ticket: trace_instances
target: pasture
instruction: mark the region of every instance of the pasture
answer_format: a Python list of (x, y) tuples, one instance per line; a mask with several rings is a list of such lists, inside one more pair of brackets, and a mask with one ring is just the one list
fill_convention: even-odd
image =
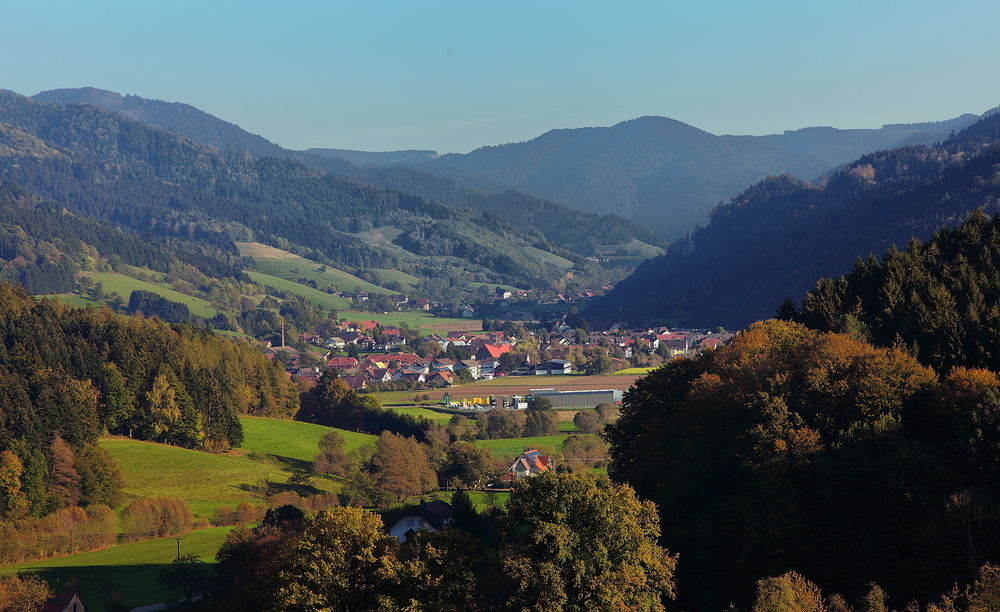
[[(107, 598), (107, 587), (113, 584), (125, 597), (129, 605), (133, 607), (168, 601), (172, 595), (162, 587), (157, 579), (158, 573), (176, 557), (178, 542), (173, 536), (119, 545), (111, 548), (28, 562), (0, 568), (3, 574), (31, 571), (41, 575), (58, 590), (57, 586), (74, 579), (80, 581), (77, 589), (89, 609), (98, 610)], [(180, 539), (180, 554), (195, 553), (208, 563), (215, 564), (214, 556), (232, 527), (215, 527), (189, 532)]]

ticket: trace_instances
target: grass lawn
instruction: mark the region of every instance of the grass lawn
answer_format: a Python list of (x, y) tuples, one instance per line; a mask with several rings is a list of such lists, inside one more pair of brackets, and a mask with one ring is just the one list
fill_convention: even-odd
[(254, 282), (264, 285), (268, 285), (276, 289), (306, 297), (311, 305), (327, 309), (335, 309), (339, 311), (349, 307), (351, 303), (349, 299), (335, 296), (312, 288), (312, 287), (274, 276), (255, 271), (247, 271), (248, 274)]
[(103, 438), (99, 444), (110, 452), (122, 470), (125, 494), (129, 497), (173, 497), (187, 501), (196, 515), (212, 518), (215, 507), (224, 504), (234, 506), (251, 499), (250, 491), (261, 479), (284, 484), (292, 470), (282, 465), (255, 461), (248, 458), (213, 454), (124, 438)]
[(574, 266), (573, 262), (560, 256), (554, 254), (534, 247), (524, 247), (524, 251), (531, 256), (544, 262), (551, 263), (561, 268), (570, 268)]
[(558, 453), (561, 449), (562, 444), (569, 434), (559, 435), (491, 440), (478, 440), (475, 445), (489, 447), (494, 456), (518, 456), (526, 449), (553, 449)]
[[(168, 601), (172, 594), (161, 587), (156, 575), (177, 556), (177, 541), (170, 537), (125, 544), (102, 550), (80, 553), (3, 567), (0, 571), (6, 574), (27, 571), (37, 572), (54, 585), (58, 579), (60, 585), (74, 578), (80, 582), (78, 591), (89, 609), (100, 610), (106, 597), (103, 585), (113, 581), (132, 607)], [(180, 542), (181, 554), (193, 553), (200, 556), (208, 563), (215, 564), (214, 557), (232, 527), (215, 527), (187, 533)]]
[(409, 414), (415, 416), (422, 416), (442, 426), (447, 425), (453, 414), (445, 413), (426, 408), (418, 407), (390, 407), (391, 410), (404, 414)]
[[(489, 491), (476, 491), (467, 491), (467, 492), (477, 511), (481, 513), (488, 507)], [(501, 507), (505, 506), (510, 495), (509, 491), (503, 490), (494, 491), (494, 504)]]
[(617, 371), (612, 374), (614, 375), (636, 375), (643, 376), (657, 368), (648, 367), (646, 368), (629, 368)]
[[(240, 420), (244, 431), (244, 443), (240, 449), (247, 452), (270, 455), (292, 467), (304, 468), (304, 464), (311, 464), (319, 450), (318, 444), (321, 437), (332, 428), (303, 422), (243, 416)], [(376, 440), (375, 436), (343, 430), (337, 430), (345, 442), (345, 450), (349, 451), (368, 442)]]
[(90, 272), (85, 274), (95, 283), (101, 282), (105, 292), (109, 295), (113, 292), (117, 292), (127, 304), (130, 295), (133, 290), (143, 290), (155, 293), (169, 300), (187, 305), (192, 315), (209, 318), (215, 315), (217, 311), (204, 300), (175, 291), (165, 284), (145, 282), (122, 274), (99, 272)]
[(566, 421), (564, 420), (559, 423), (559, 432), (576, 433), (578, 430), (576, 424), (571, 420)]
[(420, 329), (424, 335), (449, 331), (465, 331), (467, 327), (472, 326), (477, 330), (481, 330), (481, 319), (437, 317), (426, 311), (420, 310), (393, 311), (386, 314), (366, 312), (350, 311), (339, 312), (340, 316), (348, 320), (379, 320), (383, 326), (389, 325), (398, 326), (405, 322), (411, 329)]
[(405, 288), (413, 289), (423, 282), (421, 279), (417, 277), (401, 271), (389, 269), (375, 269), (385, 282), (394, 281), (398, 282)]

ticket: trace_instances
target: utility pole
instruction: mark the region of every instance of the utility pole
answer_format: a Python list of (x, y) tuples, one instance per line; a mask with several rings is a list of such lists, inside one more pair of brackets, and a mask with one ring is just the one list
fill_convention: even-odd
[(173, 538), (177, 541), (177, 559), (179, 562), (180, 554), (180, 541), (186, 538), (182, 537), (177, 537)]

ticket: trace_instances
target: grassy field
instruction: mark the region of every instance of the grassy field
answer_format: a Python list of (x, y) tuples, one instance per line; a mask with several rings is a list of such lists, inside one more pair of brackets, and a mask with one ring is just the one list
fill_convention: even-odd
[(391, 407), (390, 409), (403, 414), (408, 414), (414, 416), (422, 416), (442, 426), (447, 425), (452, 416), (451, 414), (440, 412), (426, 408), (418, 407)]
[(553, 264), (561, 268), (570, 268), (574, 265), (572, 261), (546, 251), (532, 247), (524, 247), (524, 251), (531, 256), (544, 262)]
[(613, 373), (613, 375), (620, 376), (643, 376), (657, 368), (648, 367), (646, 368), (629, 368), (617, 371)]
[[(321, 437), (331, 429), (325, 426), (301, 422), (244, 416), (240, 418), (244, 432), (244, 442), (240, 450), (247, 453), (266, 454), (291, 465), (311, 463), (319, 451), (318, 444)], [(345, 440), (345, 450), (349, 451), (368, 442), (376, 440), (375, 436), (343, 430), (336, 430)]]
[(254, 271), (248, 271), (248, 274), (254, 282), (264, 285), (268, 285), (276, 289), (306, 297), (311, 305), (326, 309), (335, 309), (339, 311), (349, 307), (352, 302), (346, 298), (335, 296), (292, 281)]
[(290, 253), (262, 245), (247, 247), (247, 243), (237, 243), (242, 254), (246, 249), (250, 252), (266, 251), (268, 255), (253, 255), (258, 272), (282, 279), (293, 281), (301, 277), (321, 285), (332, 285), (345, 292), (353, 292), (355, 287), (359, 287), (365, 291), (374, 293), (387, 294), (392, 292), (384, 288), (365, 281), (341, 270), (320, 264)]
[(526, 449), (546, 449), (560, 452), (562, 444), (569, 434), (560, 435), (490, 440), (481, 440), (476, 442), (476, 446), (484, 446), (489, 447), (494, 456), (518, 456)]
[[(477, 511), (482, 512), (487, 509), (489, 501), (489, 491), (467, 491), (467, 492)], [(501, 507), (505, 506), (510, 495), (509, 491), (494, 491), (494, 504)]]
[(411, 290), (417, 287), (422, 282), (420, 278), (401, 271), (389, 269), (375, 269), (385, 282), (394, 281), (398, 282), (403, 286), (404, 290)]
[[(64, 584), (73, 578), (79, 581), (78, 591), (89, 609), (98, 610), (106, 598), (104, 585), (114, 582), (132, 607), (167, 601), (172, 595), (161, 587), (156, 575), (177, 556), (177, 541), (170, 537), (126, 544), (107, 549), (76, 554), (3, 567), (0, 572), (5, 574), (28, 571), (37, 572), (52, 584)], [(232, 527), (215, 527), (187, 533), (180, 542), (181, 554), (193, 553), (202, 557), (206, 562), (214, 564), (214, 556)]]
[(155, 293), (169, 300), (187, 305), (193, 315), (209, 318), (215, 315), (217, 311), (210, 306), (206, 301), (175, 291), (167, 284), (146, 282), (121, 274), (101, 272), (84, 273), (95, 283), (102, 282), (105, 293), (110, 294), (115, 291), (127, 302), (132, 290), (143, 290)]
[(475, 328), (471, 331), (481, 331), (481, 319), (451, 318), (437, 317), (427, 311), (419, 310), (410, 310), (408, 311), (397, 311), (384, 314), (367, 312), (347, 311), (339, 312), (340, 316), (348, 320), (379, 320), (383, 326), (389, 325), (398, 326), (405, 322), (411, 328), (420, 330), (426, 335), (430, 333), (437, 333), (442, 334), (447, 331), (469, 331), (468, 327)]
[(216, 507), (223, 504), (234, 506), (243, 501), (252, 501), (251, 490), (262, 479), (272, 482), (285, 482), (292, 470), (283, 465), (252, 460), (248, 458), (213, 454), (124, 438), (104, 438), (99, 444), (111, 453), (121, 469), (124, 477), (124, 493), (130, 497), (151, 497), (164, 496), (178, 498), (188, 502), (195, 514), (211, 518)]

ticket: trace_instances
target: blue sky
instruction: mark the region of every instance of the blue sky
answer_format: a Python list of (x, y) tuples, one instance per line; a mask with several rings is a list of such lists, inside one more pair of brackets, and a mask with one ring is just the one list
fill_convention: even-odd
[(626, 2), (623, 6), (587, 1), (424, 2), (250, 1), (97, 1), (5, 0), (3, 12), (4, 36), (0, 38), (0, 87), (28, 95), (53, 88), (90, 86), (151, 98), (188, 103), (289, 148), (329, 147), (365, 150), (432, 149), (441, 152), (465, 152), (481, 146), (528, 140), (550, 129), (610, 125), (644, 115), (668, 116), (716, 134), (764, 134), (817, 125), (852, 128), (946, 119), (968, 112), (979, 113), (999, 105), (1000, 1), (959, 0), (947, 2), (844, 0), (821, 4), (799, 0)]

